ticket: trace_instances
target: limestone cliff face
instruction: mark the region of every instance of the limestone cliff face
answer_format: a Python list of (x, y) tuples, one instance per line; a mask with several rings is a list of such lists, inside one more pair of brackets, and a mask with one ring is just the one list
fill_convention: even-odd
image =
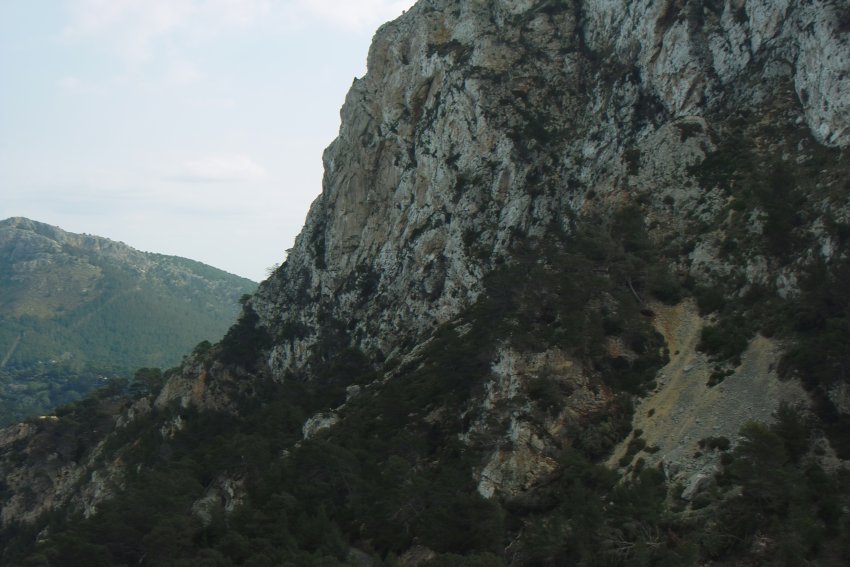
[[(775, 124), (803, 126), (817, 143), (844, 148), (850, 143), (850, 59), (846, 2), (689, 1), (649, 0), (628, 3), (603, 1), (567, 2), (499, 1), (451, 3), (423, 0), (399, 19), (379, 29), (370, 50), (367, 75), (355, 81), (343, 107), (340, 137), (326, 150), (324, 186), (286, 263), (262, 285), (251, 306), (279, 339), (269, 358), (275, 375), (303, 369), (313, 351), (330, 332), (338, 340), (361, 347), (377, 359), (390, 356), (458, 313), (479, 294), (484, 273), (507, 258), (512, 243), (546, 235), (554, 228), (569, 233), (578, 218), (619, 207), (645, 193), (654, 206), (647, 208), (662, 226), (655, 233), (678, 234), (694, 210), (704, 219), (713, 218), (725, 203), (708, 188), (701, 188), (690, 170), (715, 149), (716, 135), (732, 113), (755, 115), (769, 111)], [(699, 271), (699, 265), (715, 258), (700, 245), (682, 268)], [(675, 200), (672, 212), (661, 200)]]

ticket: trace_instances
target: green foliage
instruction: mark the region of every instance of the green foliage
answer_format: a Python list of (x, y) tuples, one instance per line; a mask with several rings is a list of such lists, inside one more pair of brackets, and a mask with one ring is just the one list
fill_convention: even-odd
[(627, 171), (629, 175), (637, 175), (640, 169), (641, 155), (641, 151), (637, 148), (630, 148), (623, 153), (623, 158), (627, 166)]
[(701, 449), (712, 450), (727, 451), (731, 445), (730, 439), (720, 436), (722, 437), (709, 437), (699, 440), (699, 446)]
[(709, 189), (718, 186), (731, 192), (733, 187), (749, 179), (756, 167), (757, 158), (753, 151), (753, 145), (740, 127), (724, 133), (715, 151), (707, 156), (703, 162), (690, 168), (689, 173), (696, 176), (704, 188)]
[(29, 276), (38, 279), (40, 285), (25, 285), (4, 275), (13, 271), (0, 272), (0, 358), (5, 363), (0, 370), (0, 424), (36, 415), (50, 413), (56, 406), (80, 399), (112, 377), (129, 377), (136, 368), (173, 366), (201, 339), (219, 339), (239, 310), (234, 298), (255, 287), (252, 282), (190, 260), (153, 255), (154, 263), (143, 276), (134, 267), (67, 246), (66, 255), (56, 255), (49, 267)]
[(516, 557), (516, 564), (549, 566), (570, 565), (688, 565), (696, 558), (696, 547), (685, 540), (686, 531), (666, 515), (664, 502), (667, 490), (662, 473), (649, 469), (641, 471), (634, 480), (617, 483), (616, 475), (604, 467), (592, 464), (579, 453), (567, 450), (562, 457), (562, 474), (557, 487), (560, 497), (554, 510), (528, 518)]
[(744, 489), (744, 494), (747, 499), (758, 504), (761, 509), (772, 511), (778, 511), (787, 504), (786, 498), (787, 470), (785, 466), (790, 460), (782, 438), (765, 424), (758, 422), (750, 422), (741, 429), (740, 434), (742, 438), (735, 451), (735, 459), (729, 468), (729, 473), (741, 483)]
[[(650, 294), (671, 299), (678, 296), (678, 285), (658, 259), (647, 236), (640, 209), (629, 207), (619, 212), (610, 225), (590, 223), (573, 237), (563, 242), (527, 243), (515, 251), (512, 263), (496, 269), (485, 278), (486, 293), (470, 314), (490, 333), (509, 338), (511, 343), (520, 350), (536, 351), (558, 346), (581, 358), (591, 359), (606, 381), (617, 390), (638, 393), (644, 389), (664, 361), (660, 353), (662, 339), (652, 328), (645, 315), (641, 294)], [(609, 358), (604, 348), (605, 336), (615, 336), (639, 356), (635, 358)], [(547, 407), (557, 403), (558, 394), (553, 387), (541, 382), (530, 386)]]
[(742, 319), (734, 317), (724, 317), (715, 325), (703, 327), (697, 349), (710, 355), (720, 360), (730, 360), (736, 365), (740, 364), (740, 357), (747, 348), (749, 341), (748, 325)]
[(85, 395), (101, 387), (116, 376), (110, 372), (87, 369), (78, 369), (73, 366), (59, 362), (55, 363), (38, 363), (30, 365), (20, 364), (10, 365), (0, 370), (0, 427), (35, 416), (49, 414), (58, 407), (81, 400)]
[(22, 317), (6, 317), (3, 321), (3, 331), (0, 335), (0, 351), (7, 352), (15, 339), (22, 337), (9, 362), (29, 364), (37, 360), (67, 359), (80, 367), (86, 365), (128, 372), (143, 366), (172, 366), (200, 340), (220, 338), (237, 312), (237, 307), (230, 302), (225, 303), (200, 287), (173, 288), (153, 282), (141, 287), (136, 276), (106, 264), (102, 268), (105, 275), (92, 292), (93, 298), (72, 310), (61, 312), (50, 318)]
[(799, 463), (804, 455), (809, 449), (810, 426), (805, 421), (798, 412), (785, 402), (780, 404), (776, 414), (776, 423), (772, 426), (772, 430), (782, 439), (787, 454), (790, 460), (794, 463)]
[(540, 376), (529, 381), (526, 387), (526, 391), (530, 399), (534, 400), (545, 410), (554, 414), (563, 404), (569, 392), (564, 391), (563, 386), (550, 377)]
[(798, 192), (793, 173), (784, 162), (775, 162), (770, 165), (763, 183), (756, 186), (755, 194), (761, 207), (765, 210), (767, 217), (764, 224), (763, 233), (770, 251), (779, 256), (786, 256), (795, 250), (797, 243), (794, 230), (803, 224), (802, 212), (806, 201), (802, 193)]
[(460, 555), (447, 552), (425, 562), (421, 567), (503, 567), (507, 564), (498, 556), (491, 553), (478, 553), (467, 555)]
[[(485, 359), (470, 358), (468, 349), (483, 345), (483, 339), (460, 338), (455, 330), (446, 329), (427, 354), (429, 363), (401, 380), (415, 387), (407, 399), (404, 387), (382, 389), (376, 399), (363, 393), (361, 403), (350, 402), (347, 418), (352, 427), (332, 436), (318, 436), (293, 449), (305, 418), (327, 404), (326, 386), (369, 382), (375, 377), (371, 365), (359, 351), (340, 351), (319, 368), (316, 383), (265, 384), (256, 398), (245, 399), (240, 418), (208, 412), (174, 408), (162, 414), (140, 418), (121, 432), (122, 438), (103, 448), (108, 459), (132, 440), (133, 454), (121, 456), (130, 472), (124, 489), (93, 518), (53, 526), (56, 532), (86, 544), (112, 564), (179, 565), (281, 565), (344, 565), (352, 535), (368, 528), (376, 552), (402, 551), (416, 538), (441, 553), (466, 556), (472, 561), (485, 561), (502, 548), (503, 514), (497, 503), (480, 498), (469, 475), (470, 457), (454, 438), (463, 425), (457, 419), (438, 424), (409, 418), (408, 413), (442, 405), (460, 408), (474, 384), (486, 375)], [(193, 502), (218, 481), (215, 475), (221, 472), (243, 479), (250, 488), (245, 505), (230, 515), (227, 522), (216, 520), (204, 527), (190, 512)], [(32, 562), (61, 553), (63, 542), (51, 537), (28, 552)], [(178, 417), (184, 427), (171, 438), (162, 438), (158, 424)], [(131, 389), (157, 382), (161, 374), (153, 369), (140, 370)], [(229, 349), (257, 330), (248, 326), (233, 333)], [(86, 407), (75, 407), (64, 418), (85, 421)], [(422, 470), (420, 463), (428, 457), (441, 465)], [(287, 459), (280, 458), (283, 448), (293, 451)]]
[(705, 316), (715, 312), (721, 311), (727, 302), (724, 291), (721, 287), (709, 287), (697, 286), (693, 291), (693, 295), (696, 300), (699, 310), (700, 315)]
[[(718, 483), (726, 489), (728, 495), (716, 504), (716, 519), (699, 538), (704, 556), (717, 560), (746, 557), (763, 564), (779, 564), (798, 565), (821, 556), (829, 565), (829, 557), (836, 553), (845, 554), (850, 550), (846, 541), (846, 506), (850, 499), (848, 479), (845, 473), (828, 474), (816, 463), (802, 458), (809, 448), (810, 428), (793, 409), (784, 405), (777, 411), (777, 422), (772, 425), (754, 422), (746, 424), (740, 431), (740, 442), (724, 460), (725, 472), (718, 477)], [(757, 536), (763, 542), (754, 546)]]
[(131, 398), (138, 399), (147, 396), (156, 397), (165, 383), (166, 379), (162, 372), (159, 368), (142, 368), (137, 370), (132, 381), (129, 386), (129, 394)]
[(219, 344), (220, 349), (219, 356), (223, 363), (230, 364), (236, 364), (244, 366), (247, 370), (252, 371), (257, 368), (258, 360), (263, 350), (271, 347), (273, 341), (264, 326), (259, 325), (259, 316), (251, 308), (246, 306), (240, 318), (228, 331)]
[(814, 398), (817, 412), (835, 449), (844, 458), (850, 455), (850, 417), (838, 412), (826, 391), (837, 384), (850, 382), (850, 353), (847, 348), (850, 337), (850, 262), (845, 260), (830, 266), (815, 264), (801, 284), (803, 292), (800, 298), (786, 310), (788, 324), (796, 339), (795, 344), (783, 358), (780, 367), (781, 375), (798, 377)]
[(620, 459), (618, 463), (621, 467), (628, 466), (632, 461), (635, 455), (646, 447), (646, 441), (636, 434), (628, 443), (626, 452)]
[(693, 137), (704, 132), (702, 125), (698, 122), (677, 122), (676, 126), (680, 133), (680, 141), (684, 142)]

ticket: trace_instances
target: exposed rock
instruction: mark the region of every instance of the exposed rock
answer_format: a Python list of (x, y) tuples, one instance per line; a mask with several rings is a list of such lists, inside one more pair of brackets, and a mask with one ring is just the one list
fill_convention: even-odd
[(174, 404), (184, 408), (191, 406), (208, 410), (231, 412), (236, 412), (235, 403), (240, 395), (250, 394), (254, 389), (250, 378), (254, 377), (242, 368), (226, 366), (220, 362), (215, 362), (210, 365), (200, 356), (191, 356), (185, 360), (180, 372), (174, 375), (166, 382), (153, 404), (159, 410)]
[(305, 440), (312, 437), (321, 431), (330, 428), (340, 420), (337, 414), (333, 412), (323, 412), (309, 418), (304, 424), (302, 428), (303, 436)]
[(244, 480), (240, 478), (234, 478), (227, 476), (221, 476), (208, 486), (204, 495), (192, 504), (192, 512), (205, 527), (211, 524), (216, 515), (233, 512), (238, 506), (244, 502), (245, 494)]
[(361, 393), (362, 388), (357, 385), (353, 385), (346, 388), (346, 402), (357, 396)]
[[(369, 55), (367, 75), (355, 81), (343, 107), (340, 137), (325, 151), (323, 193), (315, 202), (286, 263), (263, 284), (251, 304), (269, 329), (285, 331), (268, 358), (275, 376), (304, 369), (322, 332), (319, 318), (348, 328), (343, 338), (378, 358), (398, 352), (401, 345), (423, 339), (429, 329), (452, 318), (481, 292), (481, 278), (518, 238), (541, 236), (553, 225), (569, 230), (568, 219), (585, 212), (618, 206), (637, 192), (650, 190), (654, 202), (670, 196), (676, 203), (672, 214), (657, 212), (672, 234), (690, 220), (680, 213), (696, 208), (701, 219), (711, 220), (725, 203), (719, 193), (703, 194), (687, 170), (712, 149), (710, 116), (723, 108), (756, 109), (777, 95), (779, 85), (793, 85), (799, 95), (799, 111), (817, 140), (836, 147), (850, 144), (847, 34), (836, 31), (836, 2), (727, 2), (711, 4), (649, 0), (627, 3), (596, 0), (541, 11), (533, 2), (460, 3), (449, 8), (434, 0), (422, 0), (400, 19), (379, 29)], [(693, 253), (693, 271), (723, 269), (710, 241), (702, 241)], [(640, 149), (639, 175), (625, 179), (622, 157), (631, 146)], [(604, 197), (595, 205), (586, 198), (591, 192)]]
[(714, 473), (717, 471), (712, 471), (708, 472), (700, 472), (696, 473), (689, 478), (680, 496), (683, 500), (692, 501), (696, 495), (703, 491), (706, 487), (712, 483), (714, 479)]
[(132, 404), (127, 410), (127, 411), (119, 416), (116, 422), (116, 428), (126, 427), (138, 419), (143, 417), (149, 415), (152, 409), (151, 401), (150, 397), (143, 397)]
[(417, 567), (435, 558), (437, 554), (432, 549), (419, 545), (411, 548), (401, 555), (398, 559), (398, 564), (404, 567)]
[[(714, 368), (705, 355), (696, 350), (704, 323), (692, 301), (688, 300), (674, 307), (653, 304), (656, 328), (665, 337), (671, 360), (659, 373), (657, 390), (639, 402), (635, 408), (634, 429), (640, 429), (647, 446), (656, 449), (651, 453), (640, 453), (650, 467), (662, 462), (668, 465), (671, 479), (685, 478), (689, 486), (695, 474), (707, 474), (704, 470), (713, 468), (717, 456), (710, 454), (698, 457), (700, 440), (711, 437), (725, 437), (734, 441), (741, 427), (749, 421), (772, 422), (774, 413), (783, 401), (795, 407), (808, 406), (808, 396), (797, 381), (780, 381), (776, 374), (781, 348), (776, 343), (762, 336), (753, 339), (734, 372), (717, 385), (709, 386), (709, 380)], [(624, 441), (608, 460), (609, 466), (616, 467), (619, 459), (625, 454), (626, 445)]]
[(514, 420), (510, 426), (507, 440), (509, 445), (504, 448), (497, 449), (479, 474), (478, 491), (484, 498), (490, 498), (497, 494), (506, 498), (514, 498), (522, 492), (526, 492), (550, 478), (558, 468), (557, 461), (543, 454), (547, 443), (536, 433), (534, 425), (524, 421)]
[(841, 413), (850, 414), (850, 386), (842, 382), (834, 384), (828, 392), (829, 398), (835, 406)]
[[(503, 348), (493, 365), (491, 379), (485, 385), (486, 396), (479, 402), (480, 418), (471, 424), (464, 441), (471, 444), (497, 445), (476, 475), (478, 492), (486, 498), (497, 496), (510, 500), (521, 499), (528, 493), (550, 481), (559, 468), (555, 458), (556, 447), (569, 445), (572, 441), (568, 436), (571, 426), (574, 431), (587, 416), (604, 411), (610, 399), (610, 391), (596, 386), (589, 380), (580, 363), (558, 350), (553, 350), (531, 354)], [(529, 400), (528, 389), (534, 380), (548, 380), (569, 393), (553, 416), (549, 408), (538, 408)], [(501, 436), (491, 425), (494, 421), (508, 424)]]
[(97, 442), (91, 450), (77, 460), (77, 444), (85, 442), (75, 438), (67, 429), (67, 424), (59, 420), (42, 419), (38, 422), (14, 425), (0, 431), (0, 475), (4, 480), (5, 495), (0, 508), (0, 526), (6, 527), (16, 522), (33, 522), (44, 513), (64, 507), (71, 511), (80, 511), (87, 517), (95, 512), (99, 503), (111, 497), (120, 483), (123, 468), (121, 462), (112, 460), (100, 461), (104, 441)]

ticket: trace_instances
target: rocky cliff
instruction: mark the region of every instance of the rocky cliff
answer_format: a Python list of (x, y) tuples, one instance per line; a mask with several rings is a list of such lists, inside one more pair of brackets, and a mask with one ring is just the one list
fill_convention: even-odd
[[(274, 348), (271, 363), (277, 374), (302, 367), (330, 318), (345, 329), (346, 339), (378, 357), (390, 355), (455, 315), (481, 293), (482, 276), (507, 257), (516, 241), (546, 237), (555, 228), (569, 234), (578, 220), (646, 199), (656, 241), (677, 237), (695, 220), (714, 222), (730, 197), (692, 172), (738, 123), (787, 131), (780, 136), (746, 138), (741, 149), (800, 163), (821, 145), (841, 148), (849, 143), (850, 86), (845, 2), (638, 2), (468, 2), (449, 7), (422, 1), (398, 20), (379, 29), (370, 52), (366, 77), (355, 81), (342, 110), (343, 124), (338, 139), (326, 150), (324, 186), (285, 265), (263, 285), (252, 303), (264, 325), (289, 337)], [(683, 269), (695, 272), (711, 260), (703, 235), (693, 235), (697, 252), (681, 259)]]
[[(355, 81), (343, 107), (340, 135), (326, 151), (323, 189), (286, 261), (259, 289), (220, 345), (193, 353), (162, 389), (127, 402), (114, 414), (115, 430), (56, 460), (84, 470), (74, 486), (45, 483), (37, 496), (24, 500), (25, 480), (8, 487), (4, 521), (33, 518), (57, 502), (90, 518), (79, 525), (59, 524), (56, 536), (18, 554), (48, 561), (79, 544), (113, 562), (217, 561), (221, 564), (268, 564), (533, 565), (840, 564), (847, 558), (850, 437), (848, 390), (850, 187), (850, 5), (845, 1), (643, 0), (639, 1), (423, 1), (376, 32), (366, 76)], [(143, 503), (160, 486), (163, 512), (128, 517), (119, 511)], [(38, 462), (38, 450), (23, 465), (8, 452), (3, 466), (21, 480)], [(12, 446), (38, 429), (7, 431)], [(120, 536), (104, 525), (127, 526)]]

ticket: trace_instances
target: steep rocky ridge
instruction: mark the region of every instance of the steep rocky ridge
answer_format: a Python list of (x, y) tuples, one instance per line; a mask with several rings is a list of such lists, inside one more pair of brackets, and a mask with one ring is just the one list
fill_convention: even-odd
[[(407, 14), (378, 30), (369, 55), (369, 72), (354, 83), (343, 108), (340, 136), (326, 151), (324, 187), (286, 261), (245, 305), (243, 316), (219, 345), (193, 353), (160, 389), (122, 406), (101, 458), (133, 465), (100, 469), (95, 479), (56, 499), (47, 487), (29, 505), (58, 500), (92, 515), (89, 522), (63, 528), (119, 562), (220, 559), (223, 564), (395, 561), (402, 564), (537, 565), (839, 564), (846, 558), (848, 423), (846, 398), (850, 214), (848, 61), (850, 6), (842, 1), (470, 1), (421, 0)], [(150, 556), (108, 539), (98, 516), (126, 522), (115, 510), (138, 505), (166, 477), (174, 520), (136, 522), (126, 537)], [(167, 559), (155, 554), (166, 533), (192, 539)], [(59, 537), (34, 550), (48, 558), (71, 545)], [(92, 486), (122, 487), (90, 498)], [(60, 458), (84, 463), (91, 452)], [(4, 471), (19, 471), (7, 455)], [(24, 517), (21, 505), (5, 521)]]
[[(271, 364), (277, 374), (302, 367), (321, 330), (333, 319), (349, 338), (375, 355), (386, 355), (455, 315), (481, 292), (481, 276), (507, 255), (514, 241), (546, 235), (553, 225), (565, 231), (589, 210), (609, 210), (646, 192), (656, 202), (668, 196), (676, 201), (671, 215), (652, 211), (673, 235), (690, 219), (681, 213), (696, 211), (704, 220), (716, 215), (725, 202), (693, 181), (686, 168), (701, 162), (734, 113), (755, 116), (770, 108), (772, 125), (804, 123), (815, 141), (840, 148), (850, 143), (846, 117), (850, 108), (847, 34), (838, 28), (847, 3), (703, 2), (644, 1), (625, 5), (615, 2), (469, 2), (450, 7), (422, 1), (401, 18), (378, 31), (369, 56), (369, 73), (354, 83), (342, 111), (343, 123), (338, 139), (326, 150), (324, 188), (283, 268), (264, 283), (252, 304), (265, 325), (285, 338), (274, 350)], [(633, 176), (628, 161), (638, 155), (646, 156)]]

